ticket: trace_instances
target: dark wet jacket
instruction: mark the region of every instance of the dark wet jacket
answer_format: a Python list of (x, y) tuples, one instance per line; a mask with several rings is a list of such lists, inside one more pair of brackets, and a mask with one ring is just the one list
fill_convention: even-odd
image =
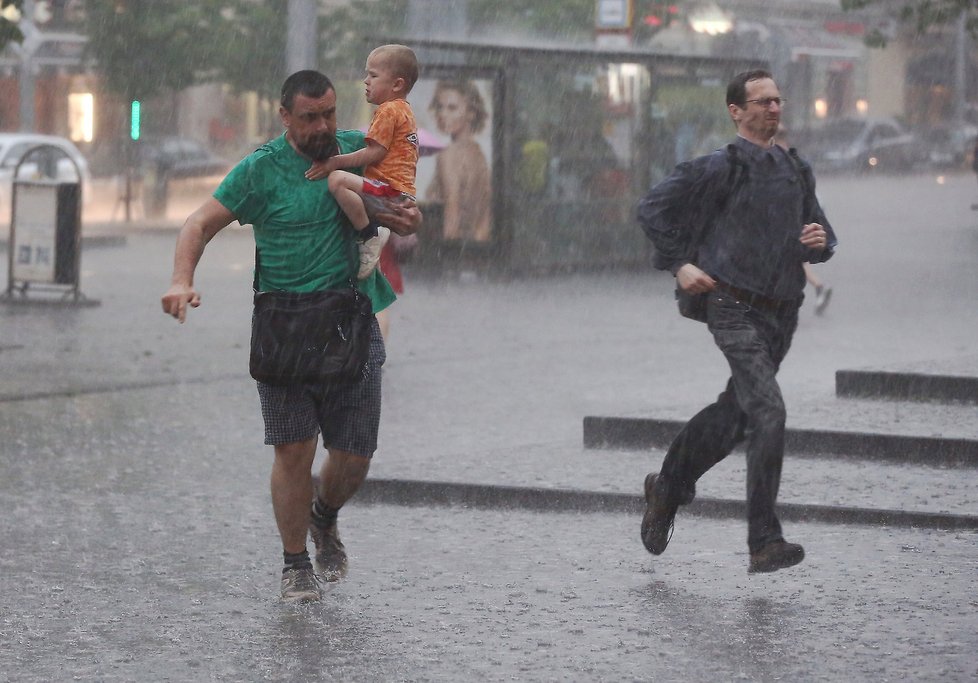
[[(801, 262), (822, 262), (831, 257), (837, 244), (836, 237), (815, 196), (815, 182), (809, 165), (800, 159), (794, 149), (761, 148), (739, 137), (736, 142), (710, 154), (679, 164), (670, 176), (653, 187), (638, 205), (637, 215), (641, 227), (655, 245), (654, 267), (674, 272), (687, 263), (694, 263), (719, 281), (775, 299), (793, 299), (801, 296), (806, 282)], [(808, 250), (798, 240), (803, 224), (819, 222), (827, 232), (826, 250)]]

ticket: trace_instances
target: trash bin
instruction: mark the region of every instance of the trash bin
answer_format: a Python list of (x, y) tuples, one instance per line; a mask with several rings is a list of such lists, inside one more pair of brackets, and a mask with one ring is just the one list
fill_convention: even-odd
[[(77, 163), (61, 150), (45, 143), (28, 149), (13, 170), (10, 237), (8, 249), (8, 288), (0, 301), (28, 303), (28, 293), (52, 291), (63, 295), (58, 302), (98, 306), (97, 301), (84, 297), (79, 290), (81, 246), (82, 173)], [(74, 166), (74, 178), (58, 177), (57, 157), (51, 154), (52, 149), (65, 158)], [(25, 160), (34, 155), (27, 173), (21, 173)]]
[(61, 182), (42, 180), (15, 180), (13, 184), (12, 246), (11, 261), (13, 280), (44, 284), (77, 285), (79, 276), (81, 187), (78, 182)]

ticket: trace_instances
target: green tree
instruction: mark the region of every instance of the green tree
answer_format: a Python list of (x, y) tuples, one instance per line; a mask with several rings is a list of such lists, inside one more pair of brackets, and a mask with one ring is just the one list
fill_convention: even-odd
[(593, 31), (595, 10), (596, 5), (594, 0), (538, 0), (529, 3), (524, 0), (468, 0), (469, 23), (474, 26), (499, 25), (518, 27), (537, 33), (568, 39), (588, 35)]
[[(225, 21), (218, 37), (217, 79), (227, 84), (236, 92), (254, 91), (263, 97), (276, 99), (284, 76), (285, 64), (288, 0), (226, 0)], [(354, 0), (349, 5), (336, 7), (320, 18), (319, 35), (319, 66), (330, 74), (353, 71), (359, 75), (370, 47), (367, 40), (389, 38), (403, 33), (407, 8), (407, 0)]]
[[(236, 93), (253, 92), (266, 103), (265, 112), (276, 112), (281, 85), (284, 78), (286, 65), (288, 0), (225, 0), (221, 23), (217, 26), (212, 40), (216, 47), (212, 79), (226, 84)], [(372, 39), (386, 39), (403, 33), (407, 9), (407, 0), (354, 0), (348, 5), (334, 7), (328, 14), (321, 16), (318, 33), (319, 53), (318, 66), (334, 78), (359, 78)], [(270, 134), (279, 128), (278, 117), (273, 114), (263, 124)]]
[[(919, 34), (924, 33), (933, 26), (946, 24), (959, 18), (964, 14), (966, 28), (973, 35), (978, 35), (978, 3), (974, 0), (917, 0), (905, 2), (894, 10), (896, 16), (903, 25), (909, 27)], [(873, 7), (887, 8), (892, 7), (892, 3), (885, 0), (841, 0), (842, 10), (853, 11)], [(866, 44), (879, 47), (886, 45), (887, 39), (879, 30), (874, 30), (866, 35)]]
[(257, 92), (261, 97), (276, 99), (283, 79), (285, 63), (288, 0), (228, 0), (223, 17), (225, 21), (215, 38), (217, 45), (214, 78), (228, 85), (235, 92)]
[(87, 55), (95, 60), (106, 88), (126, 100), (144, 100), (167, 91), (176, 91), (213, 78), (220, 49), (220, 36), (224, 34), (226, 0), (155, 0), (148, 2), (137, 0), (87, 0), (86, 12)]
[[(540, 35), (558, 39), (571, 40), (592, 36), (595, 26), (596, 0), (539, 0), (529, 3), (524, 0), (469, 0), (469, 21), (474, 27), (496, 24), (523, 28)], [(646, 40), (673, 21), (677, 15), (681, 2), (664, 2), (660, 0), (633, 0), (632, 32), (636, 43)]]
[[(8, 19), (2, 14), (0, 14), (0, 51), (6, 48), (9, 43), (14, 42), (21, 43), (24, 37), (17, 23)], [(19, 12), (22, 10), (23, 0), (0, 0), (0, 12), (5, 12), (11, 7)]]

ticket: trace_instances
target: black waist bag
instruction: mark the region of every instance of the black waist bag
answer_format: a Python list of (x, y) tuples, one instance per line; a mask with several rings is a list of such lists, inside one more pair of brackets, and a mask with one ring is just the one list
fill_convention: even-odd
[(369, 356), (372, 310), (370, 299), (352, 286), (347, 288), (308, 293), (274, 292), (255, 292), (250, 362), (250, 375), (257, 380), (274, 385), (287, 385), (299, 383), (325, 383), (352, 382), (361, 378)]

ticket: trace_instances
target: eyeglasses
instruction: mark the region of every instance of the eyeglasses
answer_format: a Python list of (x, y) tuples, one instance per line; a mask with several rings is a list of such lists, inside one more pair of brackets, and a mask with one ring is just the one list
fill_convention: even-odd
[(763, 108), (768, 108), (773, 104), (781, 107), (785, 105), (787, 101), (786, 99), (779, 97), (770, 97), (766, 98), (752, 99), (744, 101), (746, 104), (753, 103), (760, 105)]

